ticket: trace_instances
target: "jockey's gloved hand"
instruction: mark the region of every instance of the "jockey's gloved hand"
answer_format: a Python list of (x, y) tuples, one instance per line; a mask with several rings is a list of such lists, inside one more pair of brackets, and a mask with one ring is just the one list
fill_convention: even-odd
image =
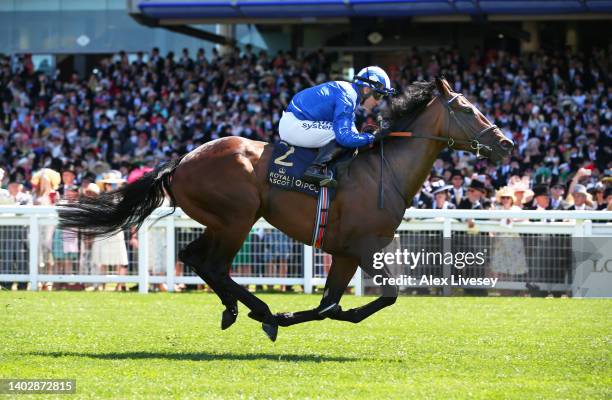
[(362, 133), (374, 134), (375, 132), (379, 130), (379, 125), (373, 124), (368, 124), (362, 129)]
[(381, 114), (377, 118), (377, 122), (379, 126), (379, 128), (374, 132), (373, 133), (375, 136), (375, 142), (379, 142), (391, 133), (391, 128), (390, 130), (391, 125), (390, 121), (385, 119)]
[(373, 143), (377, 143), (383, 140), (391, 131), (389, 130), (378, 129), (374, 134), (374, 139)]
[(386, 128), (380, 127), (377, 131), (373, 133), (375, 135), (374, 139), (374, 143), (380, 142), (382, 140), (392, 132), (388, 127)]

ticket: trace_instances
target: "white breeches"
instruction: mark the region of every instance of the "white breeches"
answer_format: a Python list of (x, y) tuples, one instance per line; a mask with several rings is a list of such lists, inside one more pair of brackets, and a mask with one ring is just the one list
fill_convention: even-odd
[(294, 116), (291, 112), (283, 112), (279, 125), (279, 135), (282, 140), (292, 145), (309, 148), (319, 148), (325, 145), (335, 139), (335, 135), (332, 122), (324, 121), (314, 121), (300, 120)]

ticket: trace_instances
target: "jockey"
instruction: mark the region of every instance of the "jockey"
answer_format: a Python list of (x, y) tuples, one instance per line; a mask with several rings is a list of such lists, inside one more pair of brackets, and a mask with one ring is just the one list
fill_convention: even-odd
[(378, 105), (382, 97), (394, 94), (389, 77), (381, 67), (371, 66), (362, 69), (354, 77), (353, 82), (333, 81), (321, 84), (298, 92), (294, 97), (281, 118), (279, 125), (279, 135), (283, 141), (296, 146), (319, 149), (317, 156), (302, 176), (304, 181), (322, 186), (333, 186), (337, 184), (330, 171), (325, 171), (325, 166), (348, 148), (356, 148), (374, 143), (374, 135), (369, 133), (360, 133), (355, 126), (355, 111), (360, 104), (369, 112)]

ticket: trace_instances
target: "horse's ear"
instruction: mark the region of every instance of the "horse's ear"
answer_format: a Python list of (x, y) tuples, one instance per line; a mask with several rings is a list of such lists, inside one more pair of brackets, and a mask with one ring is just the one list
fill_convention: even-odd
[(437, 77), (435, 79), (435, 83), (437, 88), (441, 95), (445, 97), (450, 97), (450, 93), (449, 86), (443, 78)]

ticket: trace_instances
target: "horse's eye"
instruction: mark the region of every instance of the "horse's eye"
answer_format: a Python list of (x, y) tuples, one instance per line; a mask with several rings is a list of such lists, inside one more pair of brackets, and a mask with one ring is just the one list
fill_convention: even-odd
[(464, 107), (462, 108), (462, 112), (463, 112), (467, 114), (473, 114), (474, 112), (473, 108), (471, 107)]

